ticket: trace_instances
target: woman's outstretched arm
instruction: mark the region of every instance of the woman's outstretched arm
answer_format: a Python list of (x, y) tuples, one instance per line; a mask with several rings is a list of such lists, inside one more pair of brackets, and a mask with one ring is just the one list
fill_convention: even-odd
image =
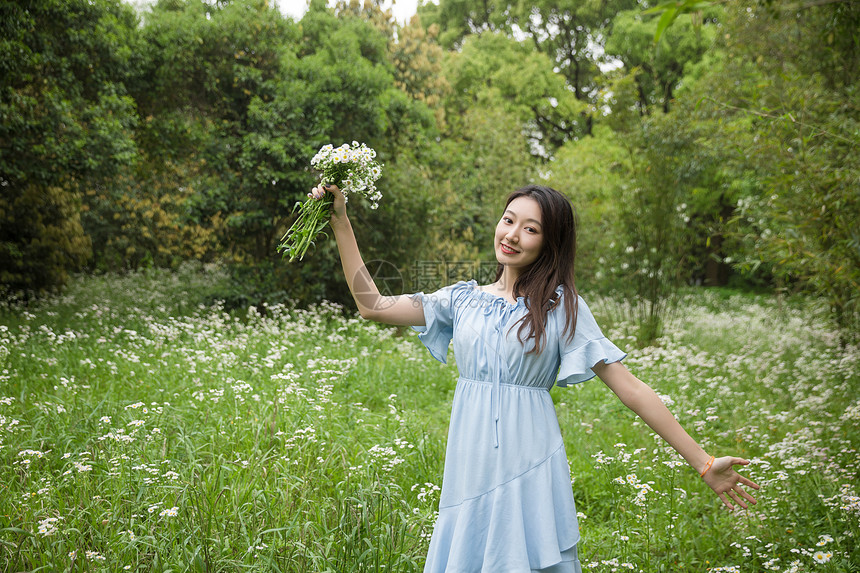
[(425, 322), (422, 302), (417, 298), (411, 298), (405, 295), (389, 296), (381, 295), (365, 265), (358, 248), (354, 233), (347, 215), (344, 197), (336, 185), (329, 185), (324, 188), (320, 185), (312, 190), (312, 196), (317, 199), (321, 199), (327, 191), (333, 194), (334, 200), (330, 225), (335, 236), (345, 277), (360, 314), (363, 318), (394, 325), (424, 326)]
[(732, 500), (743, 508), (748, 508), (746, 501), (755, 504), (756, 500), (741, 485), (758, 490), (759, 486), (733, 469), (733, 465), (747, 465), (749, 461), (731, 456), (716, 458), (711, 462), (711, 458), (704, 450), (681, 426), (656, 393), (646, 384), (637, 378), (620, 362), (606, 364), (601, 362), (594, 366), (593, 370), (620, 399), (623, 403), (637, 414), (647, 425), (664, 439), (695, 469), (701, 474), (704, 472), (703, 479), (715, 492), (730, 510), (734, 508)]

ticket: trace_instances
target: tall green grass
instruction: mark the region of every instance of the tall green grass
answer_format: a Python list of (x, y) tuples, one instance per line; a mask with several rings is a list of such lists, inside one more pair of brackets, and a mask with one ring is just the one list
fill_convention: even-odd
[[(176, 273), (153, 271), (121, 276), (82, 277), (64, 294), (26, 307), (8, 303), (0, 314), (0, 571), (417, 571), (422, 567), (437, 508), (450, 402), (456, 382), (456, 367), (436, 363), (409, 331), (372, 325), (329, 303), (303, 310), (277, 305), (227, 312), (211, 299), (227, 278), (216, 268), (185, 267)], [(860, 571), (857, 482), (860, 415), (857, 348), (841, 349), (823, 311), (811, 301), (779, 306), (773, 300), (721, 291), (697, 291), (686, 296), (684, 310), (655, 347), (637, 350), (619, 305), (587, 296), (608, 336), (631, 353), (626, 364), (661, 394), (688, 430), (714, 454), (738, 454), (754, 460), (746, 472), (762, 485), (757, 506), (730, 514), (697, 477), (597, 380), (553, 393), (567, 446), (582, 529), (581, 560), (586, 571)]]

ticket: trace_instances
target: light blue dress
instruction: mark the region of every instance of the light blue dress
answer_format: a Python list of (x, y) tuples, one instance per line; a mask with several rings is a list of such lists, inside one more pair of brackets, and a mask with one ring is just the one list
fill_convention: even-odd
[(523, 344), (517, 339), (518, 320), (527, 312), (522, 296), (515, 304), (477, 288), (475, 280), (448, 286), (432, 294), (416, 293), (423, 305), (426, 326), (413, 328), (433, 356), (444, 363), (451, 338), (460, 375), (453, 400), (439, 510), (430, 545), (424, 573), (519, 573), (533, 571), (556, 573), (581, 572), (576, 549), (580, 537), (567, 458), (549, 388), (582, 382), (596, 376), (590, 367), (600, 362), (620, 361), (627, 355), (605, 338), (584, 301), (580, 297), (574, 339), (563, 336), (564, 308), (558, 304), (547, 316), (545, 349), (539, 354), (526, 354), (534, 345), (533, 340)]

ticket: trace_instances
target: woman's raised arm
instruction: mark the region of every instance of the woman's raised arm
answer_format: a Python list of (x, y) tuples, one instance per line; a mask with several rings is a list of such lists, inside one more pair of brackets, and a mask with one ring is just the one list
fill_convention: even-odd
[(335, 236), (345, 277), (360, 314), (364, 318), (384, 323), (396, 325), (421, 326), (425, 325), (425, 320), (422, 302), (419, 298), (411, 298), (405, 295), (389, 296), (381, 295), (362, 259), (351, 224), (347, 216), (344, 196), (336, 185), (316, 186), (312, 191), (312, 196), (317, 199), (321, 199), (327, 191), (333, 194), (334, 200), (330, 225)]

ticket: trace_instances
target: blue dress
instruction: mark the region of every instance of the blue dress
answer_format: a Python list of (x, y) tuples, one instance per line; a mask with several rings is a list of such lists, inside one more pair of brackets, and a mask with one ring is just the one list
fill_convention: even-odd
[(526, 354), (535, 342), (520, 343), (517, 336), (518, 324), (511, 328), (527, 311), (522, 297), (515, 303), (478, 289), (475, 280), (448, 286), (432, 294), (416, 293), (423, 305), (426, 326), (413, 328), (433, 356), (444, 363), (451, 338), (460, 375), (453, 400), (438, 518), (434, 528), (424, 573), (581, 572), (576, 549), (580, 537), (567, 458), (549, 389), (554, 385), (566, 386), (594, 378), (593, 364), (620, 361), (627, 355), (605, 338), (584, 301), (580, 297), (574, 339), (563, 336), (564, 308), (558, 304), (547, 316), (545, 349), (539, 354)]

